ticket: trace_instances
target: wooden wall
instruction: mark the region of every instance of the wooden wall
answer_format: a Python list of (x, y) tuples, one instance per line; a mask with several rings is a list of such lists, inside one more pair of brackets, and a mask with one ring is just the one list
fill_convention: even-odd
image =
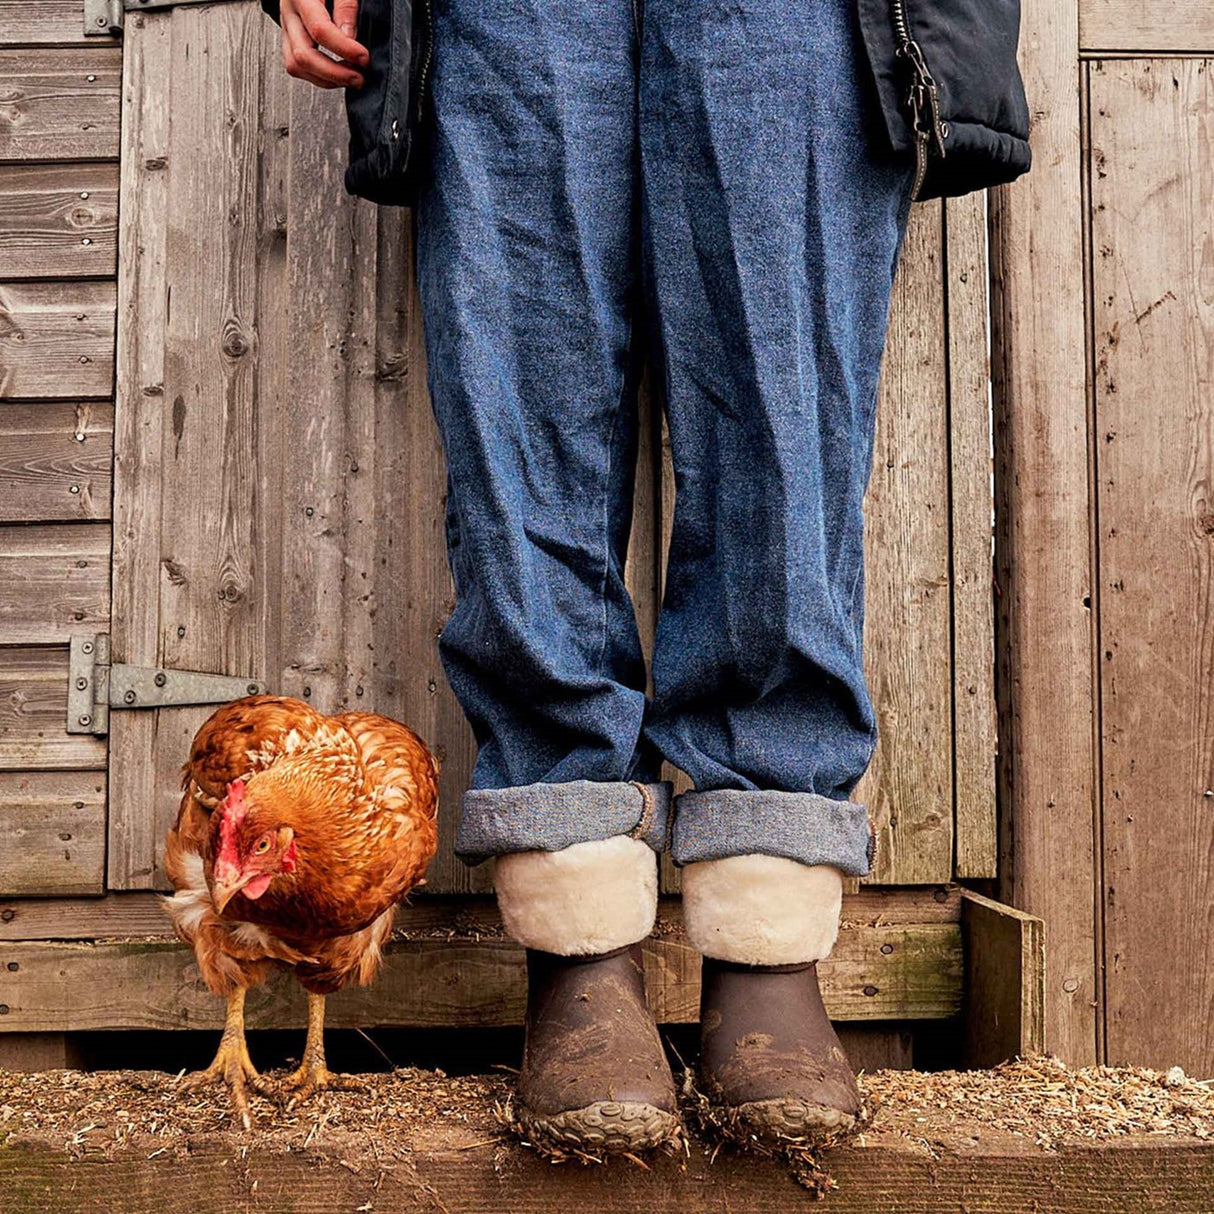
[[(88, 940), (165, 930), (151, 891), (163, 888), (162, 839), (179, 801), (179, 769), (190, 738), (211, 707), (112, 710), (108, 739), (65, 733), (68, 637), (108, 631), (113, 661), (241, 676), (331, 710), (362, 706), (407, 720), (445, 754), (441, 850), (428, 892), (460, 896), (488, 892), (488, 871), (467, 869), (451, 855), (456, 807), (472, 762), (471, 738), (438, 664), (435, 639), (453, 603), (441, 534), (445, 476), (427, 396), (408, 213), (351, 200), (341, 189), (346, 133), (340, 96), (290, 81), (282, 70), (276, 32), (250, 0), (131, 11), (120, 43), (83, 40), (77, 0), (0, 1), (0, 86), (16, 99), (0, 108), (0, 750), (0, 939), (8, 967), (0, 1033), (83, 1025), (62, 978), (90, 961), (99, 976), (88, 1025), (139, 1019), (119, 997), (123, 974), (136, 974), (157, 1025), (196, 1023), (187, 958), (125, 944), (97, 953)], [(827, 985), (832, 1011), (857, 1019), (953, 1016), (961, 1002), (961, 907), (948, 882), (996, 875), (995, 761), (985, 205), (981, 197), (915, 208), (894, 299), (867, 513), (867, 669), (882, 728), (878, 756), (855, 796), (872, 807), (881, 842), (869, 889), (848, 896), (849, 941)], [(645, 637), (656, 623), (672, 488), (661, 428), (648, 402), (628, 575)], [(435, 1023), (464, 1023), (476, 984), (505, 964), (493, 943), (434, 1006), (411, 1013)], [(663, 945), (652, 954), (658, 1001), (691, 1008), (685, 951)], [(483, 907), (454, 899), (426, 908), (459, 932), (482, 933)], [(386, 986), (374, 1015), (400, 1018)], [(896, 941), (880, 934), (891, 924), (907, 925)]]
[(105, 739), (65, 733), (68, 638), (74, 632), (108, 631), (110, 614), (111, 499), (121, 47), (85, 43), (77, 6), (58, 1), (0, 6), (0, 890), (43, 896), (101, 894), (105, 889), (106, 753)]
[(1001, 880), (1005, 899), (1046, 919), (1046, 1043), (1069, 1061), (1181, 1065), (1192, 1073), (1214, 1075), (1214, 644), (1211, 640), (1214, 452), (1211, 346), (1210, 231), (1214, 94), (1209, 85), (1214, 29), (1210, 7), (1164, 0), (1024, 0), (1024, 60), (1033, 116), (1034, 170), (1027, 179), (995, 194), (992, 209), (993, 302), (996, 391), (1001, 789), (1005, 825)]

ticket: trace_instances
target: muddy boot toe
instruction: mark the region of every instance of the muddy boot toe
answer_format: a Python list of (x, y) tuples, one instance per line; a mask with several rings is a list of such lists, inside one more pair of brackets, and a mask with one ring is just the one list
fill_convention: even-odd
[(702, 976), (700, 1081), (710, 1102), (727, 1123), (768, 1143), (794, 1138), (821, 1137), (850, 1130), (860, 1116), (862, 1102), (856, 1079), (823, 1006), (814, 964), (762, 967), (735, 964), (704, 958)]
[(543, 1146), (601, 1153), (638, 1152), (672, 1141), (678, 1133), (679, 1121), (673, 1080), (656, 1025), (645, 1001), (641, 948), (639, 944), (592, 957), (566, 957), (529, 949), (527, 953), (529, 992), (523, 1065), (519, 1076), (517, 1118), (528, 1135)]

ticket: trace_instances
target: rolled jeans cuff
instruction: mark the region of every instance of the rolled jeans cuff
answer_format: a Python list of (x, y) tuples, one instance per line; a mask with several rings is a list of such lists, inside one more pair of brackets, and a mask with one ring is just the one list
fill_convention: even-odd
[(788, 858), (809, 865), (829, 865), (850, 876), (865, 876), (870, 871), (875, 853), (875, 838), (865, 804), (837, 800), (815, 793), (757, 790), (709, 790), (683, 793), (674, 799), (671, 844), (671, 858), (677, 866), (741, 855), (758, 854)]
[(467, 865), (476, 865), (494, 856), (527, 851), (559, 851), (573, 845), (623, 835), (641, 839), (659, 853), (666, 847), (672, 788), (670, 783), (572, 781), (561, 783), (540, 783), (496, 789), (471, 789), (463, 797), (455, 851)]

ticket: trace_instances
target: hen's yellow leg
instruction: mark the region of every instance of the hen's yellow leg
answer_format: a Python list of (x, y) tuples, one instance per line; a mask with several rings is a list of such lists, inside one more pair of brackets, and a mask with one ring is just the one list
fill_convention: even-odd
[(234, 1109), (245, 1129), (251, 1129), (253, 1119), (249, 1109), (248, 1089), (267, 1096), (274, 1094), (271, 1085), (256, 1070), (249, 1055), (245, 1038), (244, 1023), (245, 990), (241, 988), (229, 996), (224, 1029), (214, 1061), (204, 1070), (194, 1072), (184, 1077), (178, 1091), (190, 1090), (218, 1081), (223, 1082), (229, 1091)]
[(280, 1082), (279, 1095), (289, 1095), (288, 1109), (320, 1090), (329, 1089), (356, 1089), (362, 1086), (355, 1077), (330, 1071), (326, 1063), (323, 1036), (325, 1008), (325, 996), (308, 992), (308, 1025), (305, 1046), (300, 1066)]

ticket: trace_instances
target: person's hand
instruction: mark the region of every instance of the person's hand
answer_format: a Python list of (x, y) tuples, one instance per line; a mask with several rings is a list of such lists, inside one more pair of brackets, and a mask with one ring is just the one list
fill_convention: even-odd
[[(367, 66), (370, 58), (368, 49), (354, 39), (358, 0), (334, 0), (333, 17), (330, 17), (323, 0), (280, 0), (280, 16), (284, 64), (288, 74), (323, 88), (362, 87), (365, 79), (356, 68)], [(332, 59), (317, 47), (322, 47), (340, 58), (341, 62)]]

